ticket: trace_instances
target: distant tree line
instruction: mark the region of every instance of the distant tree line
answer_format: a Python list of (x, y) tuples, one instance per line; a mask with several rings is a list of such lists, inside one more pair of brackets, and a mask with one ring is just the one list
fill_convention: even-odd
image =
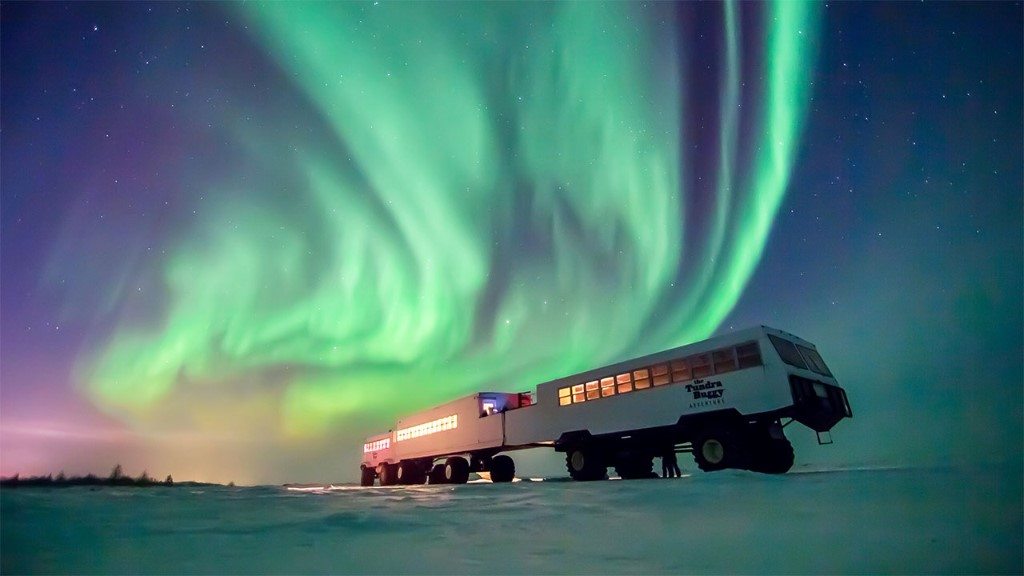
[[(67, 477), (62, 470), (55, 478), (51, 473), (45, 476), (35, 476), (23, 478), (18, 474), (8, 478), (0, 478), (0, 487), (41, 487), (52, 486), (56, 487), (73, 486), (132, 486), (139, 487), (170, 486), (174, 485), (174, 480), (170, 474), (161, 482), (149, 476), (146, 470), (135, 478), (125, 474), (121, 465), (117, 464), (106, 478), (93, 475)], [(196, 484), (192, 481), (187, 484)]]

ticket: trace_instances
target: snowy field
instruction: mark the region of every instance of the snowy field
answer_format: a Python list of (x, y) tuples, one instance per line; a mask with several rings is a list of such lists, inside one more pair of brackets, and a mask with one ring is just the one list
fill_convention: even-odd
[(376, 488), (341, 486), (323, 490), (294, 491), (276, 487), (234, 488), (124, 488), (6, 489), (0, 492), (2, 573), (175, 574), (285, 573), (490, 574), (519, 573), (1022, 573), (1022, 492), (1019, 466), (985, 470), (923, 469), (839, 471), (766, 476), (743, 472), (697, 473), (684, 478), (578, 483), (557, 479), (499, 484)]

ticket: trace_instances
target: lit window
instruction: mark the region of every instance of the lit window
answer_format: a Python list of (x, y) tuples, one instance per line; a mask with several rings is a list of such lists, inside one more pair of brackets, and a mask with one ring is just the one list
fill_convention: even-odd
[[(396, 441), (402, 441), (412, 439), (422, 436), (450, 429), (457, 428), (457, 414), (447, 417), (420, 424), (415, 426), (404, 428), (396, 431)], [(384, 448), (389, 447), (390, 439), (384, 439)]]
[(717, 350), (712, 353), (714, 365), (714, 373), (719, 374), (734, 371), (737, 369), (737, 364), (733, 352), (734, 352), (733, 348), (726, 348), (728, 349)]
[(653, 384), (656, 386), (664, 385), (670, 383), (669, 370), (669, 366), (665, 364), (657, 365), (651, 368)]
[(710, 354), (700, 354), (698, 355), (687, 358), (687, 362), (691, 365), (693, 379), (703, 378), (712, 375), (712, 367)]
[(377, 441), (366, 443), (364, 445), (364, 453), (374, 452), (386, 449), (390, 446), (390, 439), (388, 438), (377, 440)]
[(693, 378), (691, 372), (691, 367), (689, 359), (682, 359), (671, 362), (672, 374), (672, 382), (678, 382), (690, 380)]
[(631, 392), (632, 388), (631, 376), (627, 371), (627, 373), (616, 376), (617, 390), (619, 394)]
[(594, 400), (600, 398), (600, 393), (597, 380), (587, 382), (585, 386), (586, 390), (586, 396), (587, 400)]
[(558, 389), (559, 401), (559, 405), (562, 406), (568, 405), (572, 403), (571, 391), (571, 387), (566, 387)]
[(615, 394), (615, 389), (614, 378), (610, 377), (606, 377), (601, 379), (601, 393), (602, 397), (606, 397), (611, 396)]
[(633, 370), (633, 387), (639, 390), (643, 388), (651, 388), (651, 373), (645, 368), (642, 370)]
[(572, 385), (573, 403), (580, 403), (585, 401), (584, 384)]

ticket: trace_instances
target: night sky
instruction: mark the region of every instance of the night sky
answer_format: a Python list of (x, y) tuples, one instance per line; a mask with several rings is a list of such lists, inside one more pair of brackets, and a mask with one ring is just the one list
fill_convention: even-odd
[(0, 175), (1, 179), (0, 474), (103, 473), (119, 461), (128, 471), (223, 482), (354, 480), (363, 439), (406, 413), (476, 390), (526, 390), (545, 380), (756, 324), (776, 326), (814, 342), (848, 392), (855, 416), (834, 429), (835, 445), (818, 449), (810, 432), (789, 428), (799, 465), (905, 465), (1021, 461), (1024, 375), (1024, 221), (1022, 217), (1022, 8), (1020, 3), (656, 4), (347, 3), (343, 4), (5, 3), (0, 8)]

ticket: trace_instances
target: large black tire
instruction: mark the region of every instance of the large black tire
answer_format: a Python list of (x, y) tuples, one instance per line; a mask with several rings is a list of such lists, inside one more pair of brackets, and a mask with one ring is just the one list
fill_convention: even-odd
[(373, 486), (376, 475), (375, 471), (371, 468), (361, 467), (361, 472), (360, 485), (365, 487), (369, 486)]
[(464, 457), (451, 457), (446, 460), (444, 467), (444, 477), (445, 483), (456, 484), (462, 484), (468, 482), (469, 470), (469, 464)]
[(441, 484), (445, 483), (445, 464), (436, 464), (431, 469), (428, 475), (428, 483), (432, 485)]
[(758, 472), (770, 474), (783, 474), (789, 471), (794, 463), (794, 453), (791, 443), (786, 439), (777, 439), (770, 438), (758, 443), (752, 461), (751, 470)]
[(490, 469), (490, 473), (492, 482), (511, 482), (515, 474), (515, 467), (513, 459), (506, 455), (498, 455), (491, 460)]
[(742, 444), (733, 430), (722, 428), (712, 428), (701, 433), (693, 443), (693, 450), (694, 458), (699, 468), (706, 472), (721, 470), (729, 468), (743, 468), (744, 458), (742, 451)]
[(397, 473), (397, 466), (390, 464), (383, 464), (380, 468), (379, 474), (381, 486), (390, 486), (398, 484)]
[(574, 480), (583, 481), (603, 480), (607, 478), (607, 466), (602, 456), (598, 451), (581, 447), (572, 449), (567, 452), (566, 459), (566, 466), (570, 475)]
[(397, 473), (397, 483), (405, 485), (414, 485), (423, 484), (425, 479), (422, 467), (418, 462), (410, 461), (403, 461), (398, 464)]

